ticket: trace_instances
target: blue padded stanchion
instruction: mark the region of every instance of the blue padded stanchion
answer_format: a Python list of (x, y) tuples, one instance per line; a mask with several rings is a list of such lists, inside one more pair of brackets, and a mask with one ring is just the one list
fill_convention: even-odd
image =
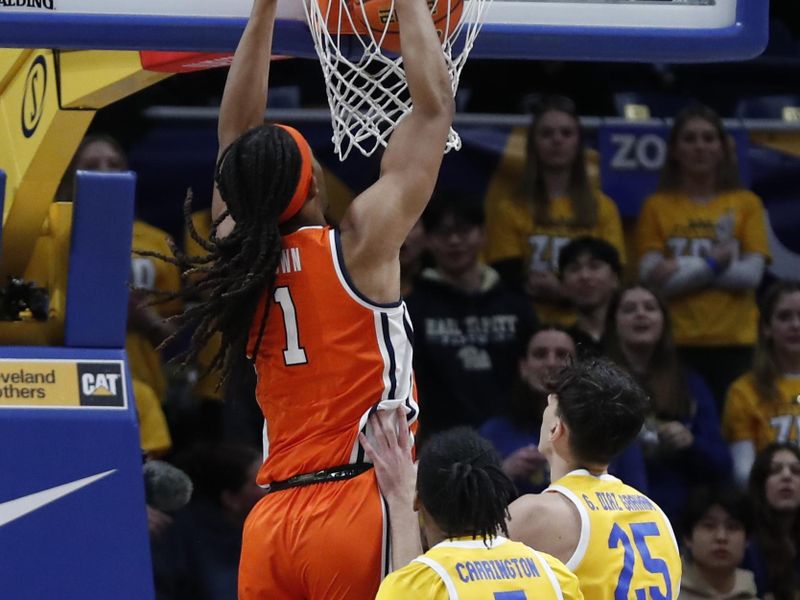
[(4, 548), (0, 562), (0, 597), (17, 600), (74, 599), (152, 600), (154, 596), (146, 517), (142, 464), (135, 408), (122, 350), (86, 350), (40, 347), (0, 347), (0, 547)]
[(135, 177), (131, 174), (81, 174), (75, 206), (67, 287), (66, 347), (26, 346), (0, 346), (0, 549), (0, 597), (18, 600), (71, 599), (153, 600), (154, 595), (145, 504), (145, 494), (137, 416), (124, 349)]
[(129, 273), (136, 176), (131, 172), (117, 173), (78, 172), (73, 214), (64, 339), (67, 347), (124, 348), (125, 340)]

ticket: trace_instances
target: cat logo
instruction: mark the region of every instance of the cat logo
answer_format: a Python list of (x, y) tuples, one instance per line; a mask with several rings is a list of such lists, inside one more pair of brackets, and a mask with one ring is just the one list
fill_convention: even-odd
[(117, 386), (120, 376), (116, 374), (101, 374), (94, 375), (90, 373), (84, 373), (81, 378), (82, 393), (88, 396), (113, 396), (117, 395)]
[(38, 127), (44, 112), (45, 96), (47, 85), (47, 65), (44, 57), (40, 54), (34, 61), (27, 74), (22, 104), (21, 125), (23, 133), (26, 138), (32, 137)]
[(125, 384), (121, 363), (78, 363), (78, 370), (81, 406), (120, 407), (125, 407)]

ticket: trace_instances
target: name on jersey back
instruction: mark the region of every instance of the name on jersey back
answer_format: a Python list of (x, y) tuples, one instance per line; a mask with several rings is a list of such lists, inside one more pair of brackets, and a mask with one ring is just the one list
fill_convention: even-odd
[(496, 580), (511, 580), (521, 578), (527, 578), (540, 577), (540, 573), (534, 560), (528, 557), (516, 557), (507, 559), (467, 561), (456, 563), (455, 568), (460, 580), (465, 583), (470, 583), (475, 581)]
[(618, 494), (611, 492), (595, 492), (593, 495), (596, 500), (591, 499), (591, 495), (583, 494), (582, 497), (586, 505), (590, 510), (619, 511), (647, 511), (654, 510), (655, 506), (650, 499), (643, 495), (639, 494)]
[(280, 262), (277, 269), (277, 274), (287, 274), (302, 271), (302, 266), (300, 252), (299, 248), (292, 247), (292, 248), (283, 249), (281, 252)]

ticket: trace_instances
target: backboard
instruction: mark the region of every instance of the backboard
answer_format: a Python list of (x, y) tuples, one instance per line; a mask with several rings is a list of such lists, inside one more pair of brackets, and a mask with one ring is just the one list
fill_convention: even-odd
[[(485, 24), (471, 54), (473, 58), (600, 60), (635, 62), (703, 62), (746, 59), (757, 55), (766, 47), (768, 28), (768, 0), (494, 0), (487, 12)], [(53, 0), (8, 0), (0, 3), (0, 47), (17, 47), (178, 50), (212, 52), (227, 52), (235, 48), (253, 0)], [(279, 0), (279, 23), (275, 37), (275, 51), (283, 55), (317, 58), (306, 24), (301, 0)]]

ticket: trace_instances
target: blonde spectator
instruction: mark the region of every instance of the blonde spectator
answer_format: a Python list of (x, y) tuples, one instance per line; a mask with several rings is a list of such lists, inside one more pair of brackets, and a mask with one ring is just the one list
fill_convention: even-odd
[(516, 196), (490, 199), (487, 205), (487, 239), (486, 258), (506, 280), (524, 290), (535, 302), (537, 313), (543, 321), (571, 324), (575, 318), (557, 275), (560, 250), (574, 238), (585, 235), (601, 238), (616, 246), (624, 263), (624, 248), (619, 213), (613, 201), (592, 186), (587, 172), (583, 136), (575, 103), (568, 98), (556, 96), (545, 99), (536, 109), (528, 132), (525, 167), (522, 184)]
[(642, 280), (658, 288), (668, 300), (674, 326), (675, 339), (683, 359), (706, 379), (719, 405), (731, 382), (749, 367), (756, 335), (755, 290), (759, 284), (769, 255), (764, 210), (760, 199), (741, 185), (734, 155), (719, 117), (710, 109), (700, 106), (687, 109), (677, 117), (669, 137), (667, 156), (658, 190), (644, 204), (638, 225), (639, 274)]

